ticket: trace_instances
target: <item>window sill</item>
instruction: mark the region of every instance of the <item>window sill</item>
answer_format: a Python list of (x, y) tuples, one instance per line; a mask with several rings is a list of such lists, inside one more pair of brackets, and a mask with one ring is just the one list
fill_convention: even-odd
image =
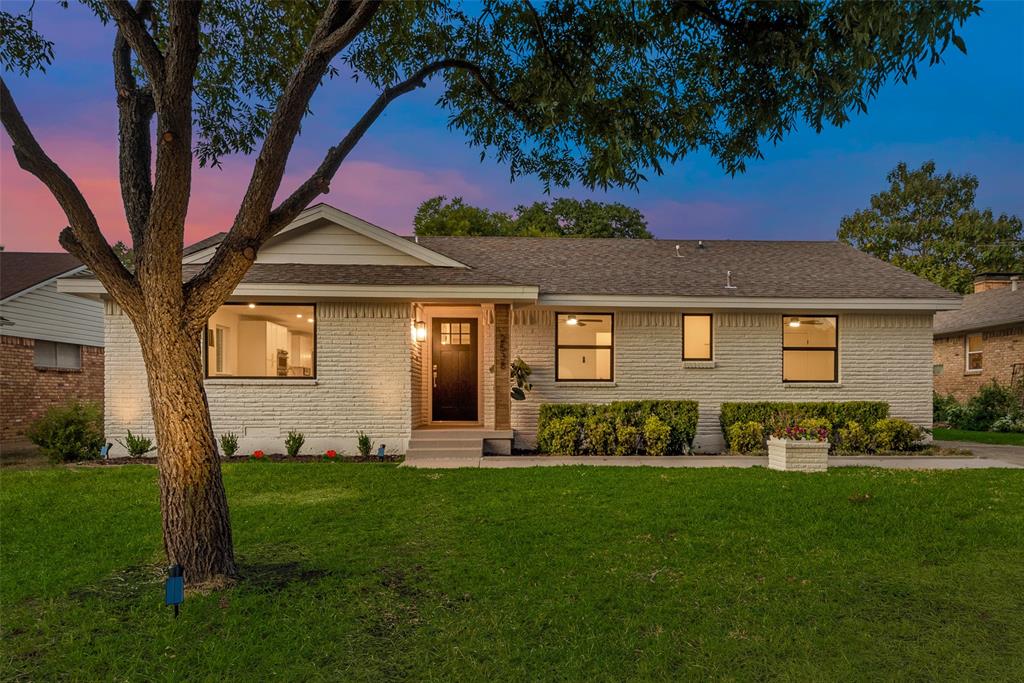
[(278, 379), (272, 378), (208, 378), (203, 381), (206, 386), (290, 386), (314, 386), (318, 384), (318, 380), (314, 378), (282, 378)]
[(969, 370), (964, 372), (965, 377), (966, 376), (975, 376), (983, 374), (983, 369), (979, 370)]
[(683, 360), (683, 369), (712, 369), (717, 367), (717, 362), (713, 360), (707, 360), (701, 361), (693, 360), (687, 361)]
[(80, 373), (84, 371), (80, 368), (68, 368), (54, 367), (38, 366), (34, 366), (34, 369), (39, 372), (71, 373)]
[(564, 381), (556, 381), (554, 386), (563, 387), (616, 387), (617, 385), (615, 381), (577, 381), (568, 380)]
[(783, 387), (787, 389), (813, 389), (828, 388), (835, 389), (842, 388), (842, 383), (838, 382), (799, 382), (795, 383), (791, 382), (784, 382)]

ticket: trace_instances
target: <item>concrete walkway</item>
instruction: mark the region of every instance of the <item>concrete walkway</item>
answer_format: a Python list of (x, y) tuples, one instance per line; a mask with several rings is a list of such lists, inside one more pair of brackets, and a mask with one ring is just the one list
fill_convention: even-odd
[[(720, 455), (716, 456), (667, 456), (659, 457), (637, 456), (610, 457), (598, 456), (572, 457), (546, 456), (486, 456), (479, 458), (453, 458), (417, 459), (413, 462), (406, 461), (405, 466), (421, 468), (516, 468), (578, 465), (593, 466), (692, 468), (724, 467), (741, 468), (767, 467), (767, 457)], [(1019, 462), (993, 457), (949, 456), (834, 456), (829, 459), (829, 467), (877, 467), (894, 469), (943, 470), (995, 468), (1024, 468), (1024, 458)]]
[(939, 446), (945, 448), (951, 448), (969, 450), (975, 457), (1012, 463), (1024, 467), (1024, 447), (1011, 445), (988, 444), (954, 441), (934, 441)]

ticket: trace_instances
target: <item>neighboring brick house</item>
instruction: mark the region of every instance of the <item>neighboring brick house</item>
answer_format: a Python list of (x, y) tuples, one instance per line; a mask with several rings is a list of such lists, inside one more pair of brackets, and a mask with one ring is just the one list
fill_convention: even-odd
[[(722, 401), (886, 401), (893, 415), (926, 427), (931, 426), (933, 313), (959, 307), (961, 297), (839, 242), (705, 241), (472, 237), (403, 238), (327, 205), (312, 206), (265, 245), (231, 299), (210, 319), (203, 339), (208, 400), (215, 433), (236, 432), (242, 450), (283, 451), (283, 437), (292, 429), (306, 434), (305, 453), (331, 448), (353, 452), (359, 431), (409, 457), (479, 454), (482, 447), (498, 452), (534, 443), (540, 404), (645, 399), (692, 399), (699, 402), (697, 450), (714, 453), (724, 447), (718, 417)], [(95, 279), (84, 275), (61, 279), (60, 290), (106, 301), (106, 371), (108, 391), (105, 413), (108, 442), (126, 432), (154, 435), (140, 348), (132, 324)], [(509, 363), (518, 356), (531, 366), (533, 389), (524, 401), (509, 401)], [(213, 256), (221, 239), (216, 236), (186, 250), (182, 274), (189, 279)]]
[(0, 396), (0, 448), (17, 448), (25, 444), (25, 429), (50, 407), (74, 399), (102, 402), (104, 385), (103, 312), (102, 304), (58, 291), (56, 279), (84, 270), (82, 263), (68, 253), (0, 252)]
[(962, 309), (936, 313), (934, 325), (934, 379), (935, 391), (943, 395), (952, 395), (962, 401), (974, 395), (982, 385), (994, 380), (1006, 385), (1012, 384), (1016, 367), (1018, 381), (1024, 381), (1024, 287), (1019, 274), (992, 273), (979, 275), (975, 280), (974, 293), (964, 297)]

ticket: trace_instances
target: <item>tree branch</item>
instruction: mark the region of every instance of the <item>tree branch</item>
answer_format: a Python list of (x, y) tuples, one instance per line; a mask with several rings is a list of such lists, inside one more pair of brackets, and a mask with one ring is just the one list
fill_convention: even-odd
[(164, 57), (152, 36), (145, 28), (142, 17), (136, 11), (127, 0), (106, 0), (106, 5), (118, 26), (119, 30), (139, 57), (140, 62), (150, 80), (154, 85), (155, 94), (159, 103), (165, 77), (165, 62)]
[(61, 232), (60, 241), (62, 246), (85, 263), (97, 276), (117, 302), (132, 316), (142, 316), (143, 310), (139, 289), (134, 277), (124, 267), (102, 235), (95, 217), (84, 197), (71, 179), (42, 149), (24, 120), (4, 80), (0, 77), (0, 118), (13, 144), (14, 155), (21, 168), (35, 176), (44, 183), (61, 206), (70, 223), (70, 227)]
[[(148, 88), (139, 88), (132, 68), (131, 47), (124, 35), (123, 31), (119, 29), (115, 38), (113, 54), (114, 79), (119, 117), (119, 166), (121, 191), (135, 252), (141, 254), (152, 194), (150, 122), (155, 111), (155, 105), (152, 93)], [(140, 0), (137, 10), (140, 17), (144, 17), (150, 9), (150, 0)]]

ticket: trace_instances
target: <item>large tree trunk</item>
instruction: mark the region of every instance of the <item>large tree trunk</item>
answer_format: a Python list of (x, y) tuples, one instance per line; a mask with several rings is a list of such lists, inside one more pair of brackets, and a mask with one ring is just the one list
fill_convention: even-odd
[(145, 325), (138, 331), (147, 373), (157, 443), (163, 538), (168, 562), (182, 565), (186, 583), (192, 586), (221, 584), (236, 574), (231, 530), (226, 495), (203, 382), (201, 350), (197, 337), (182, 328), (181, 317), (153, 315), (150, 311)]

